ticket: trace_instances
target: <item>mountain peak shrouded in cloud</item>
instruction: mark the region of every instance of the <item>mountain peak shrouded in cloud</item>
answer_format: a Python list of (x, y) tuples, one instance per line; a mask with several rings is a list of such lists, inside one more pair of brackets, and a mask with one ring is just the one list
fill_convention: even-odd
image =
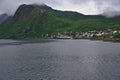
[[(118, 12), (120, 12), (120, 0), (0, 0), (0, 13), (4, 13), (2, 12), (9, 14), (9, 15), (13, 15), (19, 6), (19, 5), (24, 4), (31, 4), (35, 3), (36, 5), (36, 3), (41, 5), (41, 4), (45, 3), (46, 4), (54, 9), (56, 9), (66, 11), (66, 10), (69, 11), (76, 11), (83, 14), (88, 15), (95, 15), (105, 13), (105, 15), (112, 17), (115, 13), (118, 15), (119, 15)], [(111, 10), (107, 12), (106, 9), (109, 9), (107, 8), (111, 9)], [(116, 12), (117, 10), (117, 13)], [(113, 13), (114, 11), (114, 14)]]
[(1, 14), (0, 17), (0, 24), (4, 22), (9, 16), (6, 14)]
[(99, 13), (100, 11), (102, 15), (108, 17), (109, 18), (117, 16), (120, 16), (120, 0), (95, 0), (97, 9), (99, 10)]
[(31, 5), (35, 7), (36, 7), (40, 8), (44, 10), (48, 10), (52, 9), (52, 8), (43, 3), (41, 4), (37, 4), (33, 3), (35, 4), (29, 4)]
[(19, 21), (17, 20), (21, 19), (29, 14), (36, 8), (42, 9), (42, 10), (46, 11), (52, 9), (52, 8), (44, 4), (24, 4), (20, 5), (18, 9), (16, 11), (13, 17), (14, 22), (15, 21)]
[(110, 18), (120, 16), (120, 11), (106, 11), (101, 15), (108, 17), (106, 18)]

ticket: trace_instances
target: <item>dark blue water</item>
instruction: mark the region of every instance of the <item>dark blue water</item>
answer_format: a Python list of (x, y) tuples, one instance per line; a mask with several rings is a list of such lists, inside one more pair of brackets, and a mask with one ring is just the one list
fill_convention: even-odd
[(29, 41), (21, 40), (0, 40), (0, 80), (120, 80), (120, 43), (115, 43), (98, 41), (82, 40), (27, 40)]

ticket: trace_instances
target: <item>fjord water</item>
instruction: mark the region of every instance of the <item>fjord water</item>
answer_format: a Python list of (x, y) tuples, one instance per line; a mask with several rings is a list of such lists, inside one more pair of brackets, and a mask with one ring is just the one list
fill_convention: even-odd
[(104, 42), (100, 41), (80, 40), (0, 40), (0, 80), (120, 80), (120, 43)]

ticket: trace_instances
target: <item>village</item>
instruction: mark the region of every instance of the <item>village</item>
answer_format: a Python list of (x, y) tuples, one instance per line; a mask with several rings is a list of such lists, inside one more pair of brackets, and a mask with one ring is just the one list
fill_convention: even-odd
[(109, 29), (107, 30), (101, 31), (103, 30), (99, 31), (94, 30), (92, 31), (87, 31), (73, 32), (72, 31), (70, 32), (57, 33), (57, 35), (53, 34), (55, 35), (51, 35), (47, 34), (43, 37), (45, 38), (56, 39), (87, 39), (100, 38), (113, 38), (113, 35), (117, 33), (120, 33), (120, 30), (113, 30)]

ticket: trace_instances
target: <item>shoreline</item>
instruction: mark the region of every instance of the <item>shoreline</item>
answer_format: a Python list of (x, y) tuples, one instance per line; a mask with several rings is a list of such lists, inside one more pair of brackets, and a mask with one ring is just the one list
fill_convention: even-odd
[(119, 42), (120, 44), (120, 38), (106, 38), (100, 39), (92, 38), (89, 40), (99, 40), (107, 42)]
[(33, 39), (35, 38), (13, 38), (15, 39), (11, 38), (1, 38), (0, 40), (29, 40), (27, 41), (32, 40), (38, 40), (36, 41), (41, 40), (87, 40), (96, 41), (100, 40), (98, 41), (111, 42), (119, 42), (120, 44), (120, 38), (106, 38), (102, 39), (98, 38), (99, 39), (95, 38), (75, 38), (69, 39), (65, 38), (61, 39), (63, 38), (60, 39), (56, 38), (41, 38), (35, 39), (37, 38)]

